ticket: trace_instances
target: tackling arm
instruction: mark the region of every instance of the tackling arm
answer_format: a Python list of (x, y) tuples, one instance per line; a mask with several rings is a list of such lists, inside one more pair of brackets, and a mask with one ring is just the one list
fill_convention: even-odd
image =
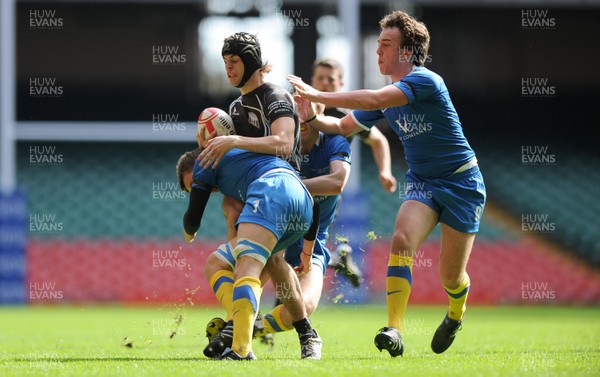
[(206, 147), (200, 154), (198, 158), (202, 167), (207, 168), (211, 167), (215, 168), (226, 153), (233, 148), (238, 148), (258, 153), (276, 155), (285, 158), (293, 152), (294, 146), (294, 136), (295, 124), (292, 117), (282, 116), (273, 121), (271, 125), (272, 135), (263, 137), (248, 137), (237, 135), (218, 136), (206, 142)]
[(287, 116), (277, 118), (271, 125), (271, 135), (257, 138), (255, 137), (231, 136), (236, 138), (235, 147), (253, 152), (267, 154), (282, 156), (291, 154), (294, 147), (294, 136), (295, 124), (293, 118)]

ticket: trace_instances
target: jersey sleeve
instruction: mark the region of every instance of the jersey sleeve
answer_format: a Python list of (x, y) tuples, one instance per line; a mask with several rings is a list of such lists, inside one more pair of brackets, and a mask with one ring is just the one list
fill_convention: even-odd
[(289, 117), (293, 118), (295, 111), (295, 104), (291, 95), (289, 93), (282, 91), (275, 91), (268, 96), (266, 105), (267, 107), (266, 112), (266, 116), (270, 123), (272, 123), (277, 119), (281, 117)]
[(349, 142), (342, 136), (336, 135), (331, 138), (328, 144), (328, 148), (327, 152), (329, 156), (329, 162), (336, 161), (344, 161), (351, 165), (351, 150)]
[(190, 194), (190, 200), (186, 211), (183, 218), (183, 226), (186, 233), (193, 236), (200, 227), (205, 208), (211, 193), (210, 191), (205, 191), (196, 187), (192, 187)]
[(411, 73), (403, 78), (399, 81), (392, 84), (401, 90), (402, 90), (409, 100), (409, 105), (417, 101), (426, 99), (436, 93), (440, 91), (440, 82), (430, 75), (421, 73)]
[(384, 116), (382, 110), (353, 110), (350, 114), (353, 119), (355, 123), (365, 130), (369, 130), (381, 120)]

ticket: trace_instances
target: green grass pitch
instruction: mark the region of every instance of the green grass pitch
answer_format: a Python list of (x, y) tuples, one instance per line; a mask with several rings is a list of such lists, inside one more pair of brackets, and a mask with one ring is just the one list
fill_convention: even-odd
[(433, 354), (429, 347), (432, 334), (446, 312), (444, 307), (409, 307), (403, 336), (406, 348), (404, 357), (392, 358), (385, 352), (379, 353), (372, 343), (375, 332), (386, 323), (386, 309), (382, 306), (347, 306), (329, 305), (321, 307), (313, 317), (313, 323), (323, 338), (323, 358), (319, 361), (299, 359), (299, 347), (295, 332), (276, 335), (276, 343), (273, 350), (255, 340), (254, 349), (259, 360), (255, 362), (228, 362), (207, 360), (201, 353), (205, 345), (204, 328), (207, 321), (222, 312), (216, 308), (207, 308), (172, 306), (147, 307), (107, 306), (66, 306), (0, 307), (0, 376), (215, 376), (349, 376), (600, 376), (600, 308), (530, 307), (469, 307), (461, 330), (452, 348), (440, 355)]

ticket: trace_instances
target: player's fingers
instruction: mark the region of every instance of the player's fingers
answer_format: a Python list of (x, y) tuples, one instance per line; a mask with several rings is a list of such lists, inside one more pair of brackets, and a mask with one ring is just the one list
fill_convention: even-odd
[(304, 268), (304, 265), (302, 264), (299, 266), (294, 267), (294, 271), (300, 276), (301, 276)]
[(205, 149), (198, 155), (197, 159), (199, 162), (200, 166), (203, 166), (205, 160), (209, 150)]
[(199, 164), (201, 167), (208, 168), (210, 167), (210, 163), (213, 161), (212, 152), (209, 148), (203, 150), (201, 154), (199, 155), (198, 160), (200, 161)]
[(298, 94), (294, 94), (293, 97), (295, 103), (299, 106), (304, 106), (305, 104), (305, 99), (304, 99), (300, 96)]
[(299, 77), (292, 74), (288, 74), (286, 77), (286, 79), (292, 83), (295, 82), (302, 82), (302, 79)]
[(297, 77), (292, 75), (288, 75), (287, 79), (294, 87), (297, 91), (300, 90), (305, 90), (305, 85), (301, 79)]
[(308, 98), (307, 97), (307, 93), (304, 89), (300, 87), (296, 87), (296, 93), (301, 97), (304, 99)]
[(397, 185), (396, 179), (394, 177), (390, 177), (387, 181), (387, 191), (390, 192), (395, 192)]

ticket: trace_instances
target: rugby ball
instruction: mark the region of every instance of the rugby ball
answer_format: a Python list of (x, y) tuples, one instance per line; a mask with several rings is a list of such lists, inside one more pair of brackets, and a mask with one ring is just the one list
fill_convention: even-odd
[(197, 124), (199, 132), (203, 132), (206, 139), (216, 130), (218, 136), (230, 135), (234, 135), (235, 131), (232, 119), (229, 114), (218, 108), (210, 107), (205, 109), (200, 113)]

